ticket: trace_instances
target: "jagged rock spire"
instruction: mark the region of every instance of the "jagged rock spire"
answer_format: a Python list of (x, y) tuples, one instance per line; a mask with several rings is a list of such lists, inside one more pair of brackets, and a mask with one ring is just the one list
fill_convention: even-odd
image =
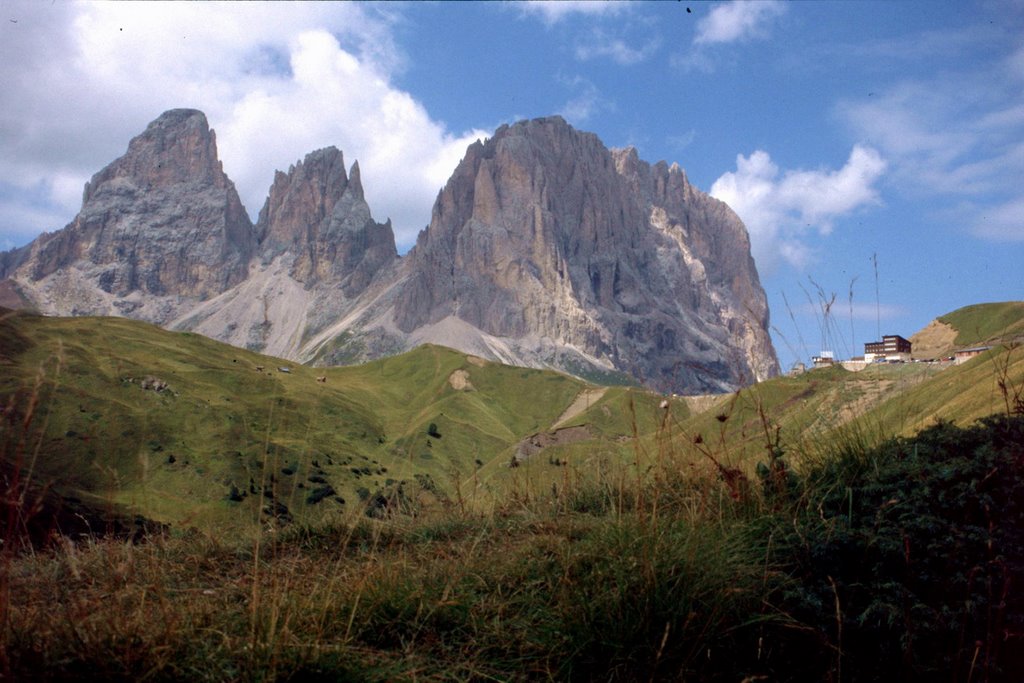
[(290, 275), (306, 286), (329, 281), (337, 283), (348, 297), (356, 295), (381, 266), (398, 257), (390, 224), (381, 225), (374, 221), (364, 197), (358, 162), (353, 163), (350, 172), (345, 174), (343, 153), (333, 146), (310, 153), (291, 167), (287, 173), (277, 172), (267, 200), (260, 214), (256, 229), (261, 241), (260, 252), (264, 264), (280, 256), (290, 259)]

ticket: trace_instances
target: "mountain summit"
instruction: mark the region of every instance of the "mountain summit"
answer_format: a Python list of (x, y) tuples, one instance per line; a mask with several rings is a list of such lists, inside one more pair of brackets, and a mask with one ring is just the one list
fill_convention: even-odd
[(393, 344), (403, 337), (461, 348), (513, 364), (551, 366), (587, 375), (623, 373), (666, 391), (704, 392), (728, 390), (775, 373), (775, 356), (766, 331), (768, 314), (743, 224), (727, 206), (692, 188), (679, 167), (641, 162), (634, 149), (608, 150), (595, 135), (575, 130), (558, 116), (502, 126), (489, 141), (473, 143), (436, 201), (429, 226), (421, 233), (387, 304), (376, 306), (363, 317), (366, 333), (378, 332)]
[(15, 278), (25, 296), (44, 313), (62, 315), (127, 315), (164, 325), (195, 303), (223, 292), (245, 280), (254, 247), (254, 229), (231, 180), (225, 175), (217, 155), (215, 135), (202, 111), (178, 109), (165, 112), (129, 143), (127, 153), (94, 175), (84, 188), (82, 210), (64, 230), (40, 236), (23, 254)]
[(332, 147), (310, 153), (287, 173), (277, 172), (256, 227), (260, 242), (260, 256), (266, 263), (281, 255), (290, 255), (290, 276), (306, 285), (335, 280), (346, 296), (354, 296), (362, 291), (379, 268), (397, 257), (391, 224), (377, 224), (372, 218), (364, 197), (358, 162), (352, 165), (350, 173), (346, 175), (342, 152)]
[(175, 110), (160, 117), (130, 144), (128, 153), (95, 176), (86, 187), (82, 212), (68, 227), (0, 260), (17, 291), (46, 313), (121, 313), (304, 362), (334, 364), (369, 359), (432, 342), (515, 365), (556, 368), (587, 377), (633, 379), (666, 392), (695, 393), (726, 391), (775, 374), (779, 369), (768, 334), (768, 312), (743, 224), (729, 207), (694, 188), (678, 165), (642, 162), (634, 149), (610, 150), (593, 134), (575, 130), (558, 116), (501, 126), (490, 139), (473, 143), (434, 203), (430, 222), (406, 257), (398, 257), (390, 222), (374, 222), (361, 185), (358, 164), (346, 172), (342, 152), (332, 147), (314, 152), (275, 177), (256, 226), (250, 223), (216, 157), (215, 138), (200, 111)]

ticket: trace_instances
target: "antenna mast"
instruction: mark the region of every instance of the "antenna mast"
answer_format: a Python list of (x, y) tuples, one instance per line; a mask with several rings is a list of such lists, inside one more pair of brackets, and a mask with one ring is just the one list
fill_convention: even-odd
[(881, 340), (880, 313), (879, 279), (878, 272), (877, 251), (872, 256), (874, 271), (876, 290), (876, 313), (877, 335), (876, 339)]

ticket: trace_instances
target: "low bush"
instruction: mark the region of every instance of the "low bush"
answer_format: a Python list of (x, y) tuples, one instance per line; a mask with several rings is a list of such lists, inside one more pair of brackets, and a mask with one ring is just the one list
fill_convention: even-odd
[(776, 673), (809, 680), (826, 673), (844, 680), (885, 680), (1016, 681), (1024, 670), (1024, 590), (1024, 418), (994, 416), (966, 429), (942, 422), (910, 438), (895, 438), (868, 452), (847, 452), (806, 472), (804, 496), (791, 516), (779, 515), (771, 530), (777, 544), (776, 555), (790, 578), (771, 599), (791, 628), (775, 631), (776, 641), (785, 644)]

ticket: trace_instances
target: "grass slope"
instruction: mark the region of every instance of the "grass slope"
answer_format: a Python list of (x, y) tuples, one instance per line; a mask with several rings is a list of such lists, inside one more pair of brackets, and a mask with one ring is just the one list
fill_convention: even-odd
[(680, 432), (714, 450), (723, 463), (749, 467), (766, 458), (766, 444), (774, 443), (785, 450), (808, 451), (851, 435), (851, 430), (872, 444), (893, 435), (909, 435), (941, 419), (966, 424), (989, 414), (1012, 412), (1014, 396), (1024, 391), (1024, 347), (1000, 346), (960, 366), (917, 364), (874, 365), (860, 372), (851, 372), (839, 367), (811, 371), (795, 377), (780, 377), (742, 390), (722, 399), (709, 410), (679, 421)]
[(229, 544), (200, 536), (158, 537), (136, 545), (108, 540), (64, 541), (51, 551), (16, 555), (0, 547), (0, 676), (13, 680), (284, 681), (534, 681), (981, 681), (1015, 683), (1024, 667), (1024, 594), (1014, 589), (1024, 578), (1024, 417), (1002, 416), (965, 430), (946, 424), (872, 448), (836, 450), (797, 474), (738, 491), (713, 475), (685, 472), (669, 453), (648, 484), (629, 477), (616, 489), (583, 484), (550, 499), (508, 500), (490, 515), (466, 514), (453, 507), (427, 515), (290, 528), (256, 542)]
[(938, 318), (939, 321), (951, 326), (958, 332), (955, 342), (958, 347), (964, 347), (996, 343), (1024, 336), (1024, 302), (1018, 301), (978, 304), (962, 308)]
[[(119, 318), (50, 318), (8, 313), (0, 316), (0, 401), (5, 415), (2, 438), (4, 461), (31, 479), (35, 489), (90, 508), (137, 513), (161, 523), (244, 534), (267, 522), (313, 522), (388, 509), (414, 510), (442, 503), (485, 512), (513, 497), (527, 501), (583, 485), (620, 486), (623, 466), (654, 469), (670, 450), (684, 467), (737, 467), (750, 474), (773, 448), (804, 453), (852, 434), (873, 444), (893, 434), (909, 434), (940, 419), (969, 422), (994, 412), (1009, 412), (1024, 383), (1024, 348), (1000, 347), (961, 366), (946, 368), (925, 364), (879, 365), (854, 374), (839, 367), (774, 379), (722, 397), (700, 412), (691, 412), (686, 401), (623, 386), (609, 387), (574, 417), (553, 429), (561, 414), (590, 385), (560, 373), (501, 366), (433, 345), (359, 366), (322, 369), (297, 366), (198, 336)], [(946, 317), (984, 333), (1013, 329), (1012, 304), (964, 308)], [(523, 450), (526, 438), (545, 432), (542, 452)], [(984, 324), (978, 311), (998, 313), (998, 322)]]
[[(377, 502), (425, 503), (454, 494), (454, 483), (483, 468), (504, 471), (497, 459), (521, 439), (552, 424), (584, 385), (562, 374), (483, 363), (452, 351), (432, 346), (358, 367), (319, 369), (297, 366), (187, 333), (177, 333), (121, 318), (50, 318), (8, 313), (1, 319), (0, 399), (5, 411), (2, 440), (5, 462), (18, 464), (42, 488), (96, 505), (130, 509), (150, 518), (176, 525), (245, 529), (261, 517), (312, 519), (336, 514), (381, 494)], [(461, 374), (466, 384), (456, 390), (453, 373)], [(432, 422), (436, 436), (427, 435)]]
[[(1008, 343), (961, 366), (884, 365), (853, 374), (838, 367), (766, 382), (714, 401), (706, 411), (690, 413), (687, 402), (620, 386), (599, 391), (565, 375), (500, 366), (434, 346), (354, 368), (276, 370), (281, 361), (123, 319), (53, 319), (0, 314), (0, 387), (6, 511), (21, 506), (18, 476), (207, 532), (155, 535), (139, 545), (101, 538), (59, 539), (45, 552), (22, 552), (8, 519), (0, 548), (0, 678), (15, 680), (382, 680), (1020, 681), (1024, 656), (1024, 469), (1024, 349)], [(525, 438), (542, 432), (549, 447), (511, 468)], [(419, 514), (370, 516), (378, 496)], [(312, 476), (330, 483), (336, 494), (308, 504)], [(585, 388), (592, 399), (580, 413), (551, 429)], [(295, 523), (262, 533), (286, 505)], [(255, 491), (237, 502), (225, 499), (230, 485)], [(168, 383), (163, 391), (142, 388), (147, 376)]]

